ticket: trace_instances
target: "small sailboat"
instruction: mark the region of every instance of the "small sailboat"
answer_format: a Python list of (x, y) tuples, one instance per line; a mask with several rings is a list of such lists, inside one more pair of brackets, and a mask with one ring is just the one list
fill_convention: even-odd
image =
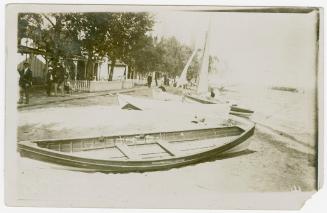
[(230, 114), (243, 117), (250, 117), (254, 112), (253, 110), (247, 109), (243, 107), (241, 107), (236, 104), (232, 104), (225, 102), (221, 100), (220, 101), (218, 97), (215, 97), (213, 90), (209, 91), (209, 81), (208, 77), (209, 71), (209, 55), (210, 37), (209, 39), (210, 33), (210, 25), (209, 23), (209, 28), (207, 32), (206, 33), (203, 52), (200, 69), (198, 76), (197, 88), (196, 93), (192, 92), (187, 93), (186, 92), (185, 97), (193, 101), (195, 101), (204, 104), (229, 104), (230, 106)]

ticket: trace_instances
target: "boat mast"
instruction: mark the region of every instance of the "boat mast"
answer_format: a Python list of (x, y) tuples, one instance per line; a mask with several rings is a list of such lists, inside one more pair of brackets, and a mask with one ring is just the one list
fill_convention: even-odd
[(208, 85), (209, 59), (209, 51), (208, 53), (209, 47), (209, 37), (210, 25), (210, 21), (209, 24), (208, 29), (205, 36), (204, 47), (201, 64), (200, 70), (198, 76), (198, 80), (197, 93), (200, 94), (207, 93), (208, 91)]

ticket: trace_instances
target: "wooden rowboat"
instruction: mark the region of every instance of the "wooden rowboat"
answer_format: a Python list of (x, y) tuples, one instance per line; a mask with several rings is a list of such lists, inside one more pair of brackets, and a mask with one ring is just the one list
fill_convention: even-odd
[(46, 140), (24, 141), (18, 142), (18, 150), (22, 156), (61, 165), (68, 169), (91, 172), (141, 172), (159, 170), (163, 170), (197, 163), (228, 154), (246, 150), (249, 142), (248, 138), (253, 134), (255, 128), (253, 123), (244, 119), (233, 117), (228, 126), (223, 126), (212, 128), (190, 129), (179, 131), (155, 132), (140, 133), (121, 135), (115, 135), (90, 138), (79, 138)]

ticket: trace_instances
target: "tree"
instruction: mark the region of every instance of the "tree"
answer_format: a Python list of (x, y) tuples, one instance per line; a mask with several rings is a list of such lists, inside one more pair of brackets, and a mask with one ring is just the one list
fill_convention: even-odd
[[(125, 13), (63, 13), (35, 14), (31, 13), (19, 14), (18, 35), (18, 44), (25, 37), (33, 39), (36, 48), (45, 51), (55, 62), (62, 58), (66, 58), (83, 57), (87, 59), (87, 63), (83, 67), (87, 66), (85, 74), (79, 76), (85, 79), (91, 79), (94, 75), (94, 65), (96, 61), (101, 59), (106, 56), (110, 59), (111, 65), (109, 72), (109, 80), (112, 80), (113, 70), (118, 60), (126, 63), (129, 67), (130, 73), (137, 73), (144, 74), (150, 72), (157, 71), (165, 73), (170, 77), (174, 77), (180, 75), (185, 65), (193, 50), (189, 47), (181, 43), (174, 37), (157, 39), (159, 38), (148, 35), (154, 24), (154, 18), (149, 13), (136, 13), (129, 12)], [(188, 72), (188, 78), (194, 77), (198, 70), (199, 64), (197, 55), (192, 62)]]
[(126, 63), (131, 67), (133, 67), (134, 63), (135, 52), (140, 48), (140, 44), (144, 41), (146, 33), (152, 29), (154, 23), (152, 17), (147, 13), (133, 13), (129, 12), (127, 13), (112, 13), (112, 18), (108, 26), (107, 38), (105, 44), (107, 56), (109, 57), (111, 64), (109, 75), (109, 81), (112, 81), (113, 71), (117, 60), (119, 59)]
[(66, 23), (67, 19), (67, 14), (59, 13), (44, 14), (26, 13), (21, 13), (18, 17), (18, 44), (20, 44), (22, 38), (29, 38), (33, 40), (33, 44), (36, 49), (46, 52), (48, 57), (46, 59), (51, 59), (58, 62), (59, 57), (68, 57), (72, 55), (80, 53), (80, 46), (77, 38), (77, 34), (72, 31), (68, 28)]
[(35, 40), (33, 41), (40, 40), (40, 36), (35, 32), (39, 32), (41, 31), (41, 27), (43, 23), (43, 21), (41, 15), (32, 13), (19, 13), (18, 18), (18, 28), (17, 41), (18, 45), (20, 45), (23, 38), (29, 38)]
[(194, 78), (197, 78), (198, 72), (199, 74), (200, 67), (199, 54), (199, 50), (194, 57), (187, 73), (187, 78), (189, 81)]
[[(179, 42), (175, 37), (170, 37), (172, 38), (161, 38), (160, 42), (158, 44), (159, 48), (161, 51), (161, 62), (158, 68), (159, 71), (166, 73), (171, 77), (175, 77), (180, 75), (193, 51), (190, 47)], [(198, 65), (197, 57), (194, 57), (191, 65), (189, 69), (188, 74), (190, 73), (190, 69), (196, 69)]]
[(18, 44), (23, 37), (32, 38), (37, 48), (45, 51), (54, 61), (58, 61), (59, 57), (67, 58), (75, 56), (82, 56), (87, 57), (87, 74), (84, 78), (90, 78), (94, 76), (93, 69), (95, 60), (100, 59), (105, 56), (108, 56), (111, 62), (110, 76), (108, 80), (111, 80), (116, 60), (120, 60), (132, 64), (132, 56), (134, 51), (139, 48), (140, 40), (144, 39), (146, 33), (151, 30), (154, 22), (151, 16), (147, 13), (62, 13), (40, 14), (27, 13), (19, 15), (18, 36)]
[(92, 79), (94, 75), (94, 62), (99, 59), (101, 59), (105, 56), (106, 52), (104, 48), (104, 44), (107, 38), (106, 35), (109, 29), (108, 24), (112, 19), (111, 13), (73, 13), (67, 15), (67, 26), (70, 28), (74, 35), (76, 35), (80, 44), (80, 55), (87, 56), (86, 71), (87, 69), (86, 76), (83, 77), (87, 79)]

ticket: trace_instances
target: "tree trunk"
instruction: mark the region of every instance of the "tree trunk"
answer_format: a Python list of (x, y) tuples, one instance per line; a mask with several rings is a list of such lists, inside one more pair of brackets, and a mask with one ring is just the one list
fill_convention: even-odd
[(110, 68), (108, 81), (112, 81), (113, 77), (113, 73), (116, 62), (116, 59), (112, 59), (111, 61), (111, 65)]
[(134, 70), (130, 70), (130, 78), (133, 79), (134, 79)]
[(54, 47), (53, 52), (55, 56), (55, 58), (58, 58), (59, 60), (60, 54), (60, 49), (61, 43), (60, 34), (62, 30), (62, 18), (61, 16), (57, 16), (55, 17), (56, 21), (54, 25), (53, 24), (54, 30), (54, 35), (53, 33), (54, 43)]

